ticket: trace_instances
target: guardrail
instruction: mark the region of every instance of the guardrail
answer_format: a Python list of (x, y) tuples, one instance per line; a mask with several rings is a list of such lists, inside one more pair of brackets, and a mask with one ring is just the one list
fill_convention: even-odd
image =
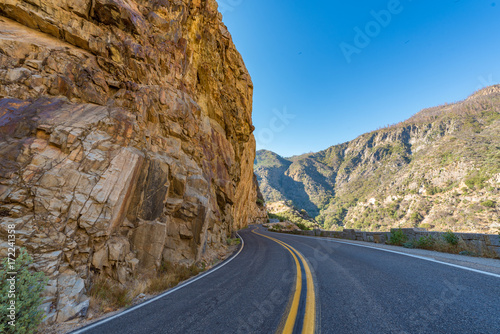
[[(370, 242), (385, 244), (389, 243), (391, 232), (368, 232), (351, 229), (345, 229), (342, 231), (325, 231), (317, 229), (308, 231), (281, 231), (271, 230), (275, 232), (302, 235), (308, 236), (325, 237)], [(458, 233), (454, 233), (458, 238), (462, 240), (467, 247), (474, 250), (478, 254), (496, 254), (500, 259), (500, 236), (492, 234)], [(440, 232), (428, 231), (418, 228), (401, 228), (402, 232), (408, 237), (408, 240), (417, 240), (421, 237), (427, 237), (431, 236), (435, 239), (442, 239), (446, 232)]]

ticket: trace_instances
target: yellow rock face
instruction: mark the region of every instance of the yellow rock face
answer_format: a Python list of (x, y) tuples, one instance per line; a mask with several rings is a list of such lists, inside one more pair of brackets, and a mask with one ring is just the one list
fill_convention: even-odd
[[(155, 271), (162, 261), (191, 263), (209, 258), (226, 245), (226, 240), (236, 230), (265, 217), (265, 209), (256, 205), (258, 188), (253, 172), (255, 146), (251, 116), (253, 84), (243, 62), (221, 20), (215, 0), (201, 1), (64, 0), (8, 1), (0, 3), (0, 186), (0, 209), (2, 224), (15, 224), (19, 235), (18, 244), (28, 248), (35, 258), (36, 266), (51, 276), (52, 313), (48, 320), (64, 321), (78, 314), (88, 303), (83, 288), (66, 295), (67, 281), (87, 282), (94, 273), (103, 273), (123, 283), (139, 271)], [(69, 303), (76, 305), (72, 310), (65, 307)], [(63, 274), (74, 279), (59, 279)]]

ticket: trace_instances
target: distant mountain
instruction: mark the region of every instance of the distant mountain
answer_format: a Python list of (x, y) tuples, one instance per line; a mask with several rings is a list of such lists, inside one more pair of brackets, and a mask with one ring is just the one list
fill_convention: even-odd
[(269, 151), (262, 150), (257, 152), (254, 168), (264, 197), (268, 202), (291, 201), (295, 207), (305, 210), (328, 229), (340, 226), (361, 229), (378, 230), (398, 226), (408, 227), (417, 226), (433, 229), (453, 229), (459, 231), (474, 231), (495, 232), (500, 226), (500, 84), (481, 90), (464, 101), (423, 110), (404, 122), (365, 134), (349, 142), (333, 146), (323, 151), (285, 158)]

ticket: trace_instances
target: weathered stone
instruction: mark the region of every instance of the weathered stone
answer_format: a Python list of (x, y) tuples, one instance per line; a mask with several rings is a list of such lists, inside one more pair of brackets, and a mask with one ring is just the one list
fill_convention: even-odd
[(199, 1), (163, 2), (99, 0), (7, 0), (0, 3), (0, 50), (0, 97), (0, 137), (0, 206), (8, 205), (9, 216), (1, 221), (0, 236), (3, 241), (7, 232), (3, 225), (10, 222), (19, 226), (19, 242), (35, 255), (35, 268), (43, 271), (58, 282), (56, 294), (49, 288), (56, 310), (49, 310), (52, 319), (63, 321), (82, 315), (86, 307), (82, 289), (77, 293), (69, 288), (70, 283), (80, 288), (83, 280), (90, 283), (95, 272), (123, 282), (133, 278), (138, 270), (153, 271), (165, 260), (195, 262), (217, 253), (210, 251), (224, 248), (226, 239), (232, 232), (265, 215), (261, 207), (256, 207), (257, 185), (253, 172), (255, 145), (251, 115), (253, 85), (243, 62), (217, 12), (216, 0)]
[(485, 235), (485, 239), (486, 245), (490, 246), (500, 247), (500, 235)]
[(7, 72), (6, 79), (12, 82), (16, 82), (21, 80), (26, 79), (31, 75), (31, 73), (28, 69), (22, 68), (16, 68), (12, 69), (9, 69)]
[(497, 257), (500, 258), (500, 247), (492, 247), (491, 250), (492, 248), (493, 252), (495, 252)]
[(134, 249), (137, 250), (137, 257), (140, 262), (140, 265), (145, 271), (157, 268), (160, 266), (162, 252), (165, 244), (166, 232), (166, 225), (159, 222), (148, 222), (150, 223), (145, 223), (136, 228), (134, 232), (133, 243)]
[(88, 308), (89, 304), (89, 300), (85, 296), (85, 284), (83, 279), (77, 277), (75, 272), (68, 272), (60, 275), (58, 279), (58, 289), (60, 296), (57, 305), (57, 322), (63, 322), (78, 316), (83, 316)]
[(51, 302), (46, 302), (41, 305), (39, 309), (43, 311), (45, 314), (44, 318), (42, 319), (42, 323), (49, 324), (50, 324), (56, 321), (57, 317), (57, 311), (53, 309), (53, 303)]
[(112, 238), (112, 239), (108, 241), (108, 257), (110, 261), (123, 261), (125, 260), (125, 256), (129, 253), (130, 249), (130, 245), (129, 241), (125, 238)]
[(132, 272), (136, 272), (138, 267), (139, 261), (137, 258), (130, 259), (132, 260), (127, 261), (127, 263), (129, 267)]
[(88, 299), (78, 304), (73, 303), (75, 302), (70, 302), (66, 304), (57, 312), (57, 316), (56, 321), (61, 322), (67, 321), (73, 319), (77, 317), (85, 317), (87, 313), (90, 304), (90, 300)]
[(93, 254), (92, 261), (92, 265), (96, 268), (100, 270), (102, 270), (104, 266), (105, 267), (109, 266), (109, 262), (108, 261), (109, 257), (108, 252), (108, 247), (106, 246), (98, 250)]
[(187, 224), (182, 224), (180, 227), (179, 232), (180, 238), (183, 239), (191, 239), (193, 238), (193, 234), (191, 230), (185, 225)]

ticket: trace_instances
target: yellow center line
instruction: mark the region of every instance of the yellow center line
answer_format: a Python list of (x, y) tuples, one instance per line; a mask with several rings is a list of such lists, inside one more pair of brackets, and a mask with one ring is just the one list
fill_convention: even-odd
[(316, 308), (315, 291), (313, 279), (311, 271), (307, 262), (304, 258), (301, 253), (297, 252), (303, 263), (306, 275), (307, 281), (306, 311), (305, 312), (302, 334), (311, 334), (315, 333)]
[(295, 261), (297, 273), (297, 277), (295, 291), (290, 310), (282, 334), (291, 334), (295, 325), (298, 309), (302, 287), (302, 274), (300, 264), (295, 254), (295, 253), (301, 258), (306, 276), (307, 284), (306, 306), (302, 334), (314, 334), (315, 330), (316, 310), (316, 306), (314, 284), (310, 268), (307, 262), (300, 252), (288, 244), (282, 241), (259, 233), (252, 230), (253, 233), (269, 239), (281, 245), (291, 253)]

